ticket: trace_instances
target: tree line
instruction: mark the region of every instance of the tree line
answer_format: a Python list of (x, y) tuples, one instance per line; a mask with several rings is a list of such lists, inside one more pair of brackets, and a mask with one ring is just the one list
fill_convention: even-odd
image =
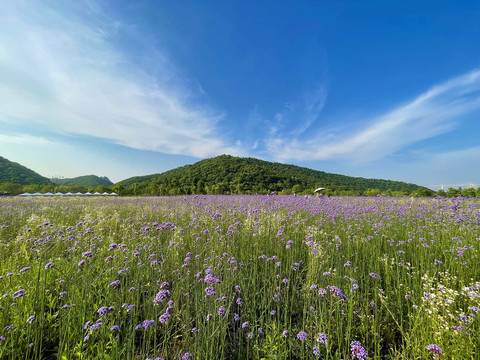
[[(172, 184), (168, 185), (154, 182), (134, 183), (128, 186), (117, 184), (110, 186), (102, 185), (94, 186), (70, 186), (50, 184), (46, 185), (33, 184), (25, 185), (3, 182), (0, 186), (0, 194), (17, 195), (27, 192), (32, 193), (58, 193), (97, 192), (101, 193), (108, 192), (115, 192), (122, 196), (168, 196), (201, 194), (224, 195), (255, 194), (264, 195), (274, 193), (280, 195), (310, 195), (314, 193), (315, 187), (306, 187), (296, 184), (289, 188), (279, 188), (278, 183), (271, 187), (258, 187), (247, 189), (243, 183), (231, 184), (224, 182), (211, 185), (206, 185), (199, 181), (195, 186), (189, 185)], [(436, 191), (423, 187), (419, 187), (414, 190), (403, 189), (399, 190), (368, 188), (364, 190), (349, 189), (341, 187), (328, 187), (321, 193), (326, 196), (376, 196), (399, 197), (432, 197), (436, 196), (453, 197), (480, 198), (480, 188), (470, 188), (460, 189), (452, 188)]]

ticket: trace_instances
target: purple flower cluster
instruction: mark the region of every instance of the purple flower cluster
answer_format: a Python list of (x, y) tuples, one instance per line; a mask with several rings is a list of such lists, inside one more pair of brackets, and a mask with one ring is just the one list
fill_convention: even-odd
[(367, 359), (368, 355), (367, 351), (365, 349), (359, 341), (352, 341), (350, 345), (351, 349), (351, 355), (353, 359)]
[(160, 290), (156, 295), (153, 301), (155, 306), (156, 305), (157, 305), (165, 300), (171, 296), (171, 294), (169, 290)]
[(297, 335), (297, 339), (301, 341), (305, 341), (307, 338), (307, 333), (303, 331), (300, 331)]
[(319, 333), (318, 337), (317, 338), (317, 342), (322, 344), (327, 345), (328, 339), (328, 337), (323, 333)]
[(441, 355), (442, 353), (442, 349), (436, 344), (429, 344), (427, 347), (428, 350), (435, 354)]

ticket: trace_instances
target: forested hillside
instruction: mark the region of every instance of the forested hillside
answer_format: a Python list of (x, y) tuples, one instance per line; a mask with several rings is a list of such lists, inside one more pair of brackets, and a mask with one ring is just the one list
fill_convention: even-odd
[(263, 194), (272, 192), (281, 193), (312, 193), (314, 189), (321, 186), (327, 188), (327, 192), (338, 193), (364, 194), (373, 189), (378, 193), (389, 191), (403, 192), (408, 194), (419, 189), (419, 186), (398, 181), (353, 177), (314, 170), (308, 168), (265, 161), (253, 158), (242, 158), (224, 155), (203, 160), (191, 165), (184, 166), (159, 174), (131, 178), (121, 181), (117, 185), (129, 189), (136, 194), (227, 194)]
[(42, 176), (26, 167), (14, 162), (12, 162), (0, 156), (0, 183), (10, 183), (22, 185), (35, 184), (42, 185), (46, 185), (50, 183), (49, 179)]

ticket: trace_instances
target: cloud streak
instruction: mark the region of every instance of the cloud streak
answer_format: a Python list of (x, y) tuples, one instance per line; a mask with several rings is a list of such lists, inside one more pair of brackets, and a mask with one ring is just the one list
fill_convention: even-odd
[(8, 135), (0, 134), (0, 143), (7, 144), (23, 145), (46, 146), (59, 145), (56, 143), (51, 141), (44, 137), (40, 136), (33, 136), (24, 134), (14, 135)]
[(272, 137), (266, 140), (266, 148), (278, 160), (296, 159), (301, 160), (321, 160), (346, 159), (360, 162), (380, 159), (416, 142), (442, 134), (454, 129), (461, 116), (466, 115), (480, 108), (480, 70), (475, 70), (433, 87), (410, 102), (394, 109), (370, 121), (365, 121), (368, 125), (354, 132), (344, 132), (340, 133), (327, 129), (320, 130), (314, 136), (307, 138), (299, 138)]
[(218, 123), (225, 117), (222, 112), (205, 105), (206, 101), (187, 87), (173, 64), (156, 49), (150, 55), (157, 53), (159, 65), (154, 76), (145, 71), (115, 45), (115, 38), (122, 35), (122, 24), (106, 17), (95, 3), (95, 11), (80, 14), (77, 9), (67, 7), (60, 11), (41, 2), (26, 2), (16, 1), (0, 3), (0, 121), (21, 125), (35, 124), (57, 134), (91, 136), (136, 149), (203, 157), (225, 153), (237, 153), (235, 146), (228, 145), (228, 140), (223, 138), (218, 129)]

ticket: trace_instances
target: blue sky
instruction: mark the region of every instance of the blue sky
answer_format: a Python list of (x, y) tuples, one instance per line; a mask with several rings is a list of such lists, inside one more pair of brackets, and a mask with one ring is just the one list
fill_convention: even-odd
[(480, 3), (475, 1), (206, 1), (49, 1), (6, 1), (0, 3), (0, 155), (29, 167), (43, 175), (70, 177), (94, 173), (117, 181), (131, 176), (155, 173), (221, 154), (256, 157), (347, 175), (408, 181), (423, 185), (480, 183)]

